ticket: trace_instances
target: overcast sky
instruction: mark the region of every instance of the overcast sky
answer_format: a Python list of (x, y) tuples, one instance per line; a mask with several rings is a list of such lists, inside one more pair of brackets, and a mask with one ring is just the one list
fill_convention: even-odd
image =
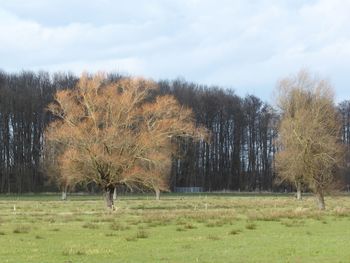
[(306, 68), (330, 80), (336, 90), (337, 100), (350, 99), (350, 23), (350, 0), (239, 0), (130, 0), (126, 1), (118, 0), (0, 0), (0, 68), (10, 72), (24, 70), (70, 70), (78, 74), (83, 71), (115, 71), (158, 79), (182, 77), (189, 81), (232, 88), (240, 95), (250, 93), (269, 101), (278, 79)]

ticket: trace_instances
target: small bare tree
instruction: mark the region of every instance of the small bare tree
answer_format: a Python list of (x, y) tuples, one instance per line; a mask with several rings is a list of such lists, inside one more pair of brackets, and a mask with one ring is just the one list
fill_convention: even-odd
[(301, 184), (305, 184), (315, 193), (318, 203), (319, 209), (325, 209), (324, 194), (332, 184), (337, 167), (341, 164), (343, 151), (339, 140), (340, 123), (338, 119), (338, 114), (333, 102), (333, 97), (331, 85), (326, 81), (311, 77), (309, 73), (302, 71), (296, 76), (282, 80), (279, 84), (279, 91), (278, 104), (281, 110), (282, 116), (279, 128), (279, 143), (280, 151), (277, 155), (276, 162), (279, 177), (284, 180), (295, 183), (299, 194), (301, 189)]
[(68, 191), (74, 189), (79, 182), (79, 177), (65, 170), (60, 162), (65, 160), (61, 160), (61, 156), (62, 152), (60, 150), (61, 148), (59, 144), (53, 142), (45, 141), (45, 148), (43, 156), (42, 168), (47, 176), (49, 182), (57, 185), (61, 193), (61, 198), (63, 201), (67, 200), (67, 195)]

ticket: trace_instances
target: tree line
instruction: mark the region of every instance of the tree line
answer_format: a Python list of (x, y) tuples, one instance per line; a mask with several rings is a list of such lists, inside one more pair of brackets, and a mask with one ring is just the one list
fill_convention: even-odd
[[(221, 190), (266, 191), (282, 190), (293, 187), (288, 184), (276, 184), (275, 156), (278, 149), (275, 142), (277, 135), (277, 124), (279, 117), (276, 111), (271, 105), (252, 95), (241, 97), (235, 94), (233, 90), (228, 90), (218, 87), (212, 87), (200, 85), (183, 80), (159, 81), (159, 93), (172, 95), (183, 105), (191, 108), (194, 114), (196, 125), (206, 127), (210, 133), (209, 140), (190, 140), (176, 137), (177, 152), (173, 153), (170, 172), (170, 189), (181, 186), (197, 186), (209, 191)], [(70, 73), (24, 72), (17, 73), (0, 72), (0, 192), (28, 192), (58, 189), (48, 178), (47, 172), (42, 166), (44, 155), (45, 138), (44, 133), (46, 128), (56, 118), (46, 110), (48, 105), (53, 102), (55, 93), (59, 90), (66, 89), (72, 89), (78, 81), (78, 77)], [(340, 103), (338, 107), (342, 123), (342, 141), (349, 149), (350, 141), (350, 101), (345, 101)], [(110, 74), (106, 77), (112, 82), (121, 78), (119, 74)], [(342, 178), (344, 186), (350, 182), (345, 170)]]
[(161, 82), (161, 91), (175, 96), (181, 103), (193, 109), (197, 124), (205, 126), (211, 133), (210, 141), (188, 142), (179, 142), (181, 151), (179, 158), (174, 156), (171, 174), (171, 186), (199, 186), (209, 191), (222, 190), (236, 190), (247, 191), (264, 190), (273, 191), (275, 174), (274, 165), (274, 155), (276, 151), (274, 140), (277, 134), (276, 124), (278, 117), (274, 109), (268, 104), (253, 95), (249, 95), (243, 98), (239, 97), (231, 90), (227, 90), (217, 87), (210, 87), (198, 85), (180, 80)]

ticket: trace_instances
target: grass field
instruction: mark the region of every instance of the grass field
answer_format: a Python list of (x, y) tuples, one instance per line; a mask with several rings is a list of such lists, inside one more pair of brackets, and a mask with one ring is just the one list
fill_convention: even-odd
[(323, 212), (317, 211), (313, 197), (307, 197), (302, 201), (297, 201), (291, 196), (271, 196), (205, 195), (163, 195), (160, 201), (153, 200), (153, 196), (123, 196), (118, 202), (118, 211), (110, 212), (105, 209), (102, 197), (94, 196), (71, 196), (69, 201), (60, 201), (59, 196), (51, 195), (25, 196), (0, 196), (0, 262), (72, 262), (186, 262), (350, 262), (350, 197), (344, 196), (330, 197), (326, 198), (327, 211)]

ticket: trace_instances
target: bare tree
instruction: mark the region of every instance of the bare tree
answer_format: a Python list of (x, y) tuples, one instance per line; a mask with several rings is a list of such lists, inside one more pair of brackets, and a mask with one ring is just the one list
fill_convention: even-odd
[(63, 201), (67, 200), (67, 195), (68, 191), (74, 190), (75, 186), (79, 183), (79, 176), (68, 171), (64, 167), (62, 162), (64, 162), (62, 149), (59, 144), (56, 143), (52, 144), (48, 139), (45, 143), (45, 146), (43, 154), (43, 158), (42, 167), (44, 172), (47, 176), (49, 183), (51, 183), (58, 186), (61, 192), (61, 198)]
[[(159, 96), (155, 98), (153, 94), (157, 87), (154, 82), (142, 79), (124, 78), (111, 82), (107, 80), (104, 74), (99, 74), (93, 76), (83, 75), (74, 89), (58, 91), (55, 98), (55, 102), (50, 105), (49, 110), (59, 119), (50, 124), (46, 132), (48, 140), (64, 148), (59, 158), (59, 163), (62, 175), (69, 175), (81, 181), (95, 183), (105, 191), (106, 202), (108, 207), (113, 208), (114, 204), (112, 196), (116, 186), (122, 184), (132, 187), (139, 184), (149, 185), (150, 178), (156, 176), (158, 172), (149, 177), (147, 173), (153, 173), (160, 165), (162, 158), (168, 159), (173, 148), (169, 146), (172, 138), (176, 136), (187, 137), (199, 137), (203, 135), (202, 131), (194, 126), (191, 110), (180, 106), (172, 96)], [(158, 176), (157, 181), (164, 183), (164, 177)]]
[(282, 117), (279, 128), (279, 137), (280, 151), (277, 156), (276, 160), (280, 178), (296, 184), (297, 188), (299, 192), (302, 183), (306, 184), (315, 193), (318, 203), (319, 209), (325, 209), (324, 194), (332, 184), (337, 167), (341, 164), (343, 151), (340, 142), (340, 125), (337, 111), (334, 105), (333, 100), (332, 88), (327, 81), (311, 77), (308, 72), (302, 71), (296, 76), (282, 80), (279, 85), (279, 91), (278, 104), (282, 112)]

